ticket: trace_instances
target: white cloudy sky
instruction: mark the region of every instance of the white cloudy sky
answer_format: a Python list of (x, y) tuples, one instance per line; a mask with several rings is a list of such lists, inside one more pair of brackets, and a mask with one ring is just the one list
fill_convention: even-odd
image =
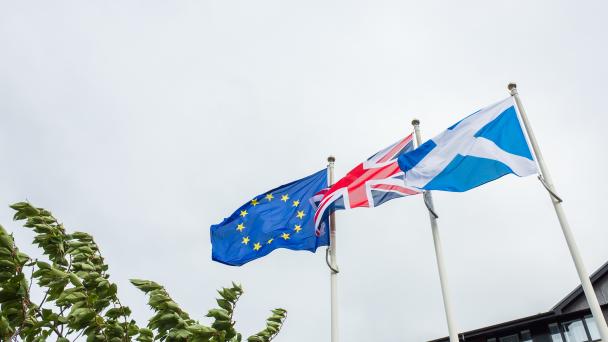
[[(214, 290), (235, 280), (244, 284), (246, 293), (238, 307), (238, 328), (247, 334), (259, 330), (269, 309), (282, 305), (290, 311), (287, 325), (277, 341), (329, 341), (329, 275), (321, 253), (281, 251), (237, 269), (211, 262), (208, 229), (253, 195), (322, 168), (329, 153), (337, 156), (336, 171), (339, 177), (369, 155), (411, 132), (410, 119), (420, 117), (424, 136), (432, 137), (465, 115), (507, 96), (506, 84), (515, 79), (557, 185), (589, 271), (608, 261), (608, 231), (602, 221), (608, 206), (605, 172), (608, 165), (605, 128), (608, 124), (604, 102), (608, 87), (606, 2), (598, 1), (272, 1), (0, 1), (0, 200), (0, 222), (13, 232), (26, 251), (32, 235), (11, 220), (10, 203), (26, 199), (52, 210), (71, 229), (93, 233), (103, 250), (120, 293), (142, 326), (148, 316), (145, 297), (127, 282), (132, 277), (152, 279), (164, 284), (177, 301), (194, 316), (201, 318), (213, 304)], [(546, 193), (535, 178), (508, 177), (464, 194), (439, 193), (435, 194), (457, 327), (466, 330), (545, 311), (577, 285), (577, 276)], [(378, 208), (339, 212), (340, 324), (342, 341), (419, 341), (447, 335), (428, 218), (420, 196), (392, 201)]]

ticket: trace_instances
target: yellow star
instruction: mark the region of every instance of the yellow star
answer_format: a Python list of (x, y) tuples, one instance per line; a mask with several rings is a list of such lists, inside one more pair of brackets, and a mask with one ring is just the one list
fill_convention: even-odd
[(254, 207), (259, 204), (258, 200), (257, 199), (253, 199), (251, 202), (251, 205), (255, 206)]
[(305, 215), (304, 211), (298, 211), (296, 216), (300, 219), (302, 219)]
[(242, 240), (242, 243), (246, 245), (247, 245), (250, 240), (251, 239), (247, 236), (248, 237), (244, 237)]
[(236, 229), (241, 232), (242, 232), (245, 227), (243, 223), (239, 223), (241, 224), (238, 224)]
[(290, 238), (290, 234), (286, 233), (284, 233), (280, 236), (285, 240), (288, 240)]
[(281, 196), (281, 200), (285, 202), (286, 202), (290, 199), (289, 198), (288, 194), (285, 194)]
[(240, 216), (243, 217), (244, 217), (249, 213), (245, 210), (241, 210), (240, 212)]
[(254, 250), (256, 251), (260, 249), (261, 248), (261, 244), (258, 242), (256, 242), (253, 247)]
[(271, 244), (272, 243), (274, 239), (272, 238), (268, 240), (267, 243), (267, 244)]
[(274, 197), (272, 193), (270, 193), (266, 195), (265, 198), (269, 201), (271, 201)]
[(299, 200), (295, 200), (294, 202), (293, 200), (293, 205), (294, 207), (298, 207), (300, 203), (300, 202)]
[(300, 225), (295, 225), (294, 230), (295, 231), (297, 232), (295, 233), (299, 233), (302, 229)]

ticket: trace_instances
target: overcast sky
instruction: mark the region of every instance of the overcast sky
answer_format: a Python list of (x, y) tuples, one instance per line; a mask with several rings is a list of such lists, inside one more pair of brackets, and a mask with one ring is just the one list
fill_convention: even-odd
[[(605, 1), (270, 1), (0, 1), (0, 223), (15, 234), (21, 248), (35, 255), (29, 244), (33, 234), (11, 221), (10, 203), (26, 199), (53, 212), (70, 229), (93, 233), (110, 266), (111, 279), (119, 285), (119, 293), (142, 327), (149, 316), (145, 297), (128, 283), (129, 277), (152, 279), (164, 285), (179, 304), (199, 319), (214, 305), (215, 288), (241, 281), (246, 291), (236, 315), (238, 329), (247, 334), (259, 331), (271, 307), (286, 307), (290, 315), (278, 342), (329, 341), (329, 274), (322, 249), (316, 254), (281, 250), (237, 269), (210, 261), (209, 225), (219, 222), (252, 196), (325, 167), (327, 155), (335, 155), (338, 178), (375, 152), (411, 132), (411, 118), (420, 118), (423, 136), (432, 137), (466, 115), (508, 96), (506, 84), (515, 80), (560, 194), (589, 272), (608, 261), (608, 227), (601, 223), (608, 208), (605, 96), (608, 90), (607, 6)], [(512, 175), (466, 193), (435, 193), (456, 325), (461, 332), (545, 311), (578, 285), (578, 278), (548, 196), (535, 177), (519, 178)], [(337, 214), (341, 341), (422, 341), (447, 335), (428, 215), (419, 196), (394, 200), (374, 209), (358, 209)]]

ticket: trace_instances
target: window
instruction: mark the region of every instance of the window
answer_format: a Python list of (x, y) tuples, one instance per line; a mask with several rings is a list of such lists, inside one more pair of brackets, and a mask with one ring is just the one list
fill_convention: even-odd
[(601, 339), (600, 336), (596, 323), (592, 316), (589, 316), (585, 317), (585, 323), (592, 339), (592, 340), (596, 341)]
[(562, 323), (555, 323), (549, 324), (549, 330), (553, 342), (564, 342), (578, 342), (601, 341), (598, 329), (592, 316), (589, 315), (584, 317), (584, 319), (577, 319)]
[(529, 330), (525, 330), (525, 331), (520, 332), (521, 342), (533, 342), (531, 334)]
[(551, 337), (553, 342), (563, 342), (559, 327), (557, 324), (558, 323), (552, 323), (550, 324), (549, 325), (549, 329)]
[(562, 323), (562, 325), (567, 342), (585, 342), (589, 341), (584, 326), (583, 321), (579, 319), (580, 320), (569, 321), (571, 322)]
[[(498, 338), (498, 342), (533, 342), (531, 334), (529, 330), (525, 330), (523, 331), (522, 331), (518, 334), (514, 334)], [(489, 338), (485, 341), (488, 342), (497, 342), (497, 338)]]
[(499, 342), (519, 342), (518, 336), (517, 334), (513, 334), (508, 336), (502, 337), (499, 338)]

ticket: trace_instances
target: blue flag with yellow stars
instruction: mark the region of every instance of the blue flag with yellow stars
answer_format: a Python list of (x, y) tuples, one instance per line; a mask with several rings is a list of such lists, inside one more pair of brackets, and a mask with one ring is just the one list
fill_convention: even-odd
[(317, 193), (328, 186), (327, 179), (327, 171), (324, 169), (304, 178), (281, 186), (252, 198), (219, 224), (211, 226), (212, 259), (218, 262), (235, 266), (240, 266), (250, 261), (264, 256), (276, 249), (283, 248), (294, 250), (307, 250), (313, 252), (320, 246), (325, 246), (329, 244), (328, 223), (326, 222), (316, 229), (313, 218), (320, 197)]

